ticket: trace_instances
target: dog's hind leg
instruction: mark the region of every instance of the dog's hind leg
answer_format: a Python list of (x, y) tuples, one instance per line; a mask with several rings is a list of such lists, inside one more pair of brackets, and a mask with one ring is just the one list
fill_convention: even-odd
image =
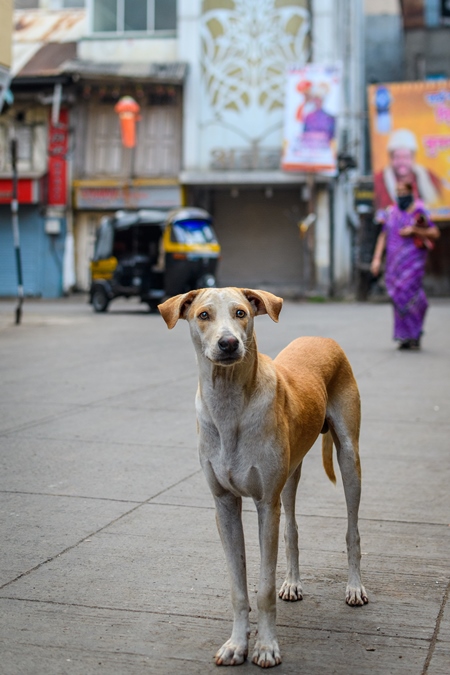
[(350, 419), (350, 415), (333, 415), (331, 422), (331, 431), (336, 448), (338, 461), (342, 477), (347, 508), (348, 524), (346, 539), (349, 570), (348, 582), (346, 590), (346, 603), (353, 606), (360, 606), (368, 603), (368, 597), (364, 587), (361, 582), (360, 567), (361, 550), (360, 545), (360, 538), (358, 528), (358, 515), (361, 492), (361, 474), (359, 458), (359, 401), (358, 404), (358, 413), (354, 419)]
[(301, 470), (302, 464), (300, 464), (288, 480), (282, 492), (281, 497), (285, 514), (285, 528), (284, 535), (286, 555), (287, 570), (285, 580), (279, 591), (279, 597), (284, 600), (289, 601), (296, 601), (302, 599), (302, 589), (299, 572), (298, 529), (295, 516), (295, 502), (297, 489), (301, 474)]

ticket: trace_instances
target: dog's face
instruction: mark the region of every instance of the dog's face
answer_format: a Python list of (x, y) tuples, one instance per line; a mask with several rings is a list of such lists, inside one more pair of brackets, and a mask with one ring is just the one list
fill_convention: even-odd
[(201, 289), (171, 298), (162, 304), (158, 308), (169, 328), (173, 327), (179, 318), (188, 319), (192, 338), (198, 352), (214, 364), (224, 366), (234, 365), (244, 359), (248, 345), (253, 334), (253, 324), (254, 316), (267, 313), (274, 321), (278, 321), (278, 317), (282, 304), (282, 299), (268, 292), (234, 288), (224, 288), (220, 289)]

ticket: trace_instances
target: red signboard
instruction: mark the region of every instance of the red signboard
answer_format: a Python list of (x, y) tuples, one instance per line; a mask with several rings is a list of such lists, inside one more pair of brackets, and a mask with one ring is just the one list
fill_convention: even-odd
[(61, 109), (58, 124), (53, 125), (50, 117), (49, 125), (48, 144), (48, 194), (47, 203), (51, 206), (65, 206), (67, 202), (67, 164), (68, 142), (68, 113), (67, 109)]
[[(42, 197), (41, 182), (40, 180), (28, 178), (20, 178), (18, 181), (17, 196), (19, 204), (32, 204), (40, 202)], [(8, 204), (11, 202), (13, 194), (13, 181), (10, 179), (0, 179), (0, 204)]]

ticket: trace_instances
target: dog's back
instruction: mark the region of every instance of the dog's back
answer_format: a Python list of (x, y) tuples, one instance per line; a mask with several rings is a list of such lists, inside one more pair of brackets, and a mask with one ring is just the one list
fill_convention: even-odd
[(351, 372), (351, 368), (345, 353), (336, 341), (330, 338), (318, 337), (299, 337), (286, 346), (277, 356), (273, 361), (278, 365), (282, 365), (290, 371), (301, 375), (305, 372), (313, 373), (322, 379), (327, 385), (334, 375), (341, 364), (347, 364)]
[[(281, 397), (284, 407), (288, 408), (288, 417), (291, 421), (289, 434), (291, 451), (297, 459), (304, 456), (322, 431), (323, 435), (322, 449), (324, 468), (331, 481), (336, 482), (332, 459), (333, 435), (336, 439), (335, 429), (345, 429), (357, 447), (360, 427), (360, 400), (358, 388), (349, 362), (342, 348), (332, 338), (310, 337), (301, 337), (291, 342), (273, 361), (284, 392)], [(355, 459), (359, 468), (359, 458)]]

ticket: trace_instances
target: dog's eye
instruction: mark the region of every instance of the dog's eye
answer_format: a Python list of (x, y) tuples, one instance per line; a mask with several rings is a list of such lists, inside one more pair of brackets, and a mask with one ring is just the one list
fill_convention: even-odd
[(236, 317), (239, 318), (244, 318), (246, 316), (246, 312), (244, 310), (240, 309), (239, 308), (236, 312)]
[(202, 320), (207, 320), (209, 319), (209, 315), (208, 312), (204, 311), (197, 316)]

